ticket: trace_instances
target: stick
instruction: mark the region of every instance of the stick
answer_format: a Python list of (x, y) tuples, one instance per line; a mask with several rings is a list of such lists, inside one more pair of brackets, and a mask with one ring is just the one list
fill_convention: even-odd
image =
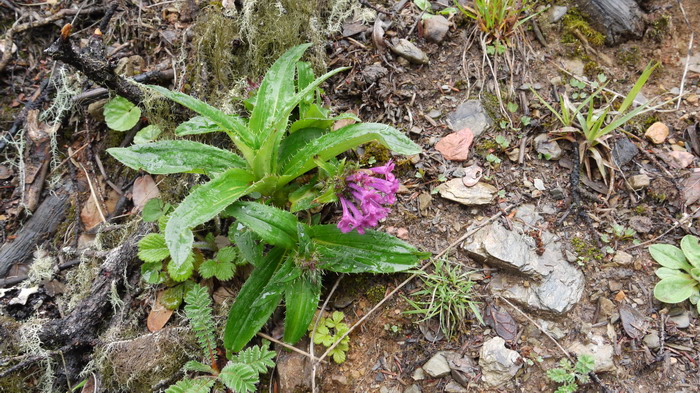
[(303, 355), (308, 357), (312, 360), (319, 362), (323, 360), (316, 358), (310, 354), (291, 345), (287, 344), (272, 337), (262, 332), (258, 332), (257, 335), (261, 337), (277, 344), (283, 347)]
[(694, 32), (691, 31), (688, 47), (685, 66), (680, 86), (679, 93), (677, 100), (676, 109), (677, 110), (679, 109), (681, 104), (686, 78), (689, 66), (693, 43), (694, 37)]
[[(400, 284), (371, 309), (331, 346), (324, 352), (320, 358), (322, 360), (347, 336), (362, 323), (396, 293), (416, 277), (417, 277), (419, 273), (414, 273)], [(501, 217), (505, 213), (514, 207), (514, 205), (509, 205), (496, 214), (492, 216), (487, 220), (466, 233), (456, 241), (452, 243), (437, 255), (434, 257), (419, 270), (421, 272), (426, 270), (435, 260), (440, 258), (456, 246), (471, 236), (483, 227)]]

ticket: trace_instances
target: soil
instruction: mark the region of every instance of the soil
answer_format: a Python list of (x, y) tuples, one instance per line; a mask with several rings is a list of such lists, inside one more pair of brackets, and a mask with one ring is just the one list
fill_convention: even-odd
[[(581, 183), (581, 205), (589, 221), (569, 209), (575, 199), (569, 173), (578, 155), (569, 141), (558, 140), (565, 153), (559, 161), (539, 158), (532, 141), (540, 133), (554, 133), (558, 124), (523, 84), (542, 85), (539, 94), (555, 102), (551, 80), (561, 78), (566, 86), (571, 77), (562, 65), (573, 59), (584, 63), (584, 76), (592, 80), (604, 73), (610, 90), (626, 94), (649, 61), (662, 63), (642, 91), (645, 98), (659, 97), (656, 103), (674, 97), (667, 92), (681, 83), (692, 27), (700, 25), (700, 0), (690, 0), (683, 3), (689, 24), (676, 3), (644, 2), (648, 27), (644, 38), (612, 46), (597, 46), (587, 54), (580, 41), (568, 42), (562, 23), (548, 25), (545, 13), (538, 19), (547, 40), (546, 48), (537, 40), (529, 23), (521, 35), (511, 37), (512, 46), (495, 66), (505, 104), (500, 108), (491, 73), (472, 23), (458, 16), (443, 42), (427, 43), (416, 24), (421, 13), (411, 2), (399, 12), (382, 18), (393, 22), (385, 31), (385, 38), (409, 38), (428, 55), (430, 64), (413, 65), (384, 49), (376, 49), (370, 33), (348, 38), (336, 33), (325, 42), (328, 68), (351, 66), (351, 70), (331, 79), (323, 90), (335, 113), (354, 111), (363, 121), (382, 122), (396, 126), (424, 148), (419, 157), (395, 157), (402, 186), (391, 215), (378, 228), (434, 254), (440, 253), (478, 221), (501, 212), (509, 205), (534, 204), (546, 220), (539, 229), (557, 234), (585, 276), (585, 291), (577, 305), (565, 315), (553, 316), (526, 311), (531, 319), (547, 319), (561, 333), (556, 339), (564, 348), (595, 335), (606, 337), (614, 349), (615, 371), (596, 373), (601, 382), (585, 384), (580, 391), (638, 392), (697, 391), (700, 355), (698, 315), (691, 304), (664, 305), (653, 297), (656, 265), (642, 242), (677, 244), (685, 234), (699, 235), (698, 218), (679, 220), (696, 211), (697, 205), (686, 206), (681, 187), (699, 160), (684, 169), (673, 167), (666, 152), (686, 139), (685, 130), (696, 123), (698, 100), (686, 95), (677, 111), (672, 103), (628, 122), (624, 132), (614, 132), (607, 143), (611, 146), (626, 136), (645, 151), (620, 169), (608, 185), (593, 170)], [(434, 341), (420, 329), (417, 315), (407, 314), (411, 294), (422, 287), (416, 278), (387, 301), (352, 333), (346, 362), (326, 365), (318, 375), (319, 392), (400, 392), (415, 383), (425, 392), (443, 392), (450, 378), (412, 380), (412, 373), (439, 351), (458, 351), (478, 362), (482, 343), (497, 334), (471, 315), (454, 338)], [(481, 382), (479, 372), (468, 376), (470, 391), (553, 391), (558, 387), (545, 375), (563, 356), (559, 348), (529, 320), (513, 308), (493, 297), (488, 287), (494, 268), (474, 261), (459, 246), (448, 254), (449, 260), (476, 272), (474, 294), (482, 309), (493, 304), (516, 320), (518, 335), (506, 345), (528, 360), (509, 384), (492, 390)], [(67, 159), (69, 150), (85, 149), (74, 157), (80, 162), (87, 162), (105, 197), (111, 189), (92, 161), (100, 156), (110, 181), (127, 188), (137, 174), (110, 160), (103, 150), (122, 143), (123, 134), (114, 135), (82, 105), (63, 119), (56, 153), (60, 162)], [(16, 41), (21, 55), (2, 72), (2, 129), (6, 129), (53, 65), (36, 50), (50, 44), (37, 36), (57, 36), (58, 27), (49, 24)], [(20, 290), (0, 291), (0, 333), (11, 324), (60, 317), (93, 280), (88, 268), (73, 266), (60, 271), (51, 279), (63, 285), (63, 295), (53, 294), (44, 281), (25, 306), (7, 304)], [(173, 16), (173, 7), (143, 1), (141, 7), (157, 7), (161, 13), (148, 13), (137, 23), (151, 25), (151, 36), (133, 34), (137, 27), (112, 23), (108, 44), (133, 43), (124, 54), (143, 56), (146, 71), (171, 58), (171, 49), (154, 32), (182, 35), (196, 20)], [(344, 276), (326, 274), (322, 301), (338, 278), (341, 282), (329, 301), (330, 309), (342, 311), (350, 327), (409, 276), (405, 274)], [(75, 195), (66, 221), (43, 247), (54, 257), (56, 266), (77, 258), (61, 251), (94, 240), (95, 234), (85, 230), (79, 212), (93, 200), (82, 168), (63, 164), (53, 169), (50, 178), (74, 183)], [(467, 162), (447, 162), (433, 145), (451, 132), (445, 118), (457, 105), (469, 99), (480, 99), (495, 124), (475, 139)], [(483, 180), (500, 190), (493, 203), (485, 206), (466, 206), (441, 198), (434, 188), (453, 177), (456, 169), (476, 164), (484, 170)], [(1, 240), (11, 242), (28, 218), (19, 208), (19, 178), (17, 149), (8, 149), (0, 170)], [(138, 279), (126, 305), (131, 337), (147, 334), (146, 316), (158, 292)], [(631, 337), (619, 317), (621, 305), (631, 305), (643, 316), (647, 330), (662, 330), (665, 344), (661, 351), (649, 347), (639, 338)], [(165, 199), (175, 203), (196, 178), (184, 176), (176, 179), (155, 178)], [(671, 133), (664, 143), (655, 147), (644, 139), (645, 130), (657, 120), (669, 126)], [(347, 154), (363, 163), (386, 161), (387, 152), (373, 144)], [(37, 391), (43, 362), (31, 364), (22, 376), (26, 391)], [(0, 371), (14, 363), (21, 352), (16, 344), (0, 345)], [(113, 193), (109, 209), (121, 217), (116, 226), (135, 218), (127, 195), (126, 210), (118, 211), (120, 195)], [(650, 186), (634, 192), (624, 180), (643, 172), (651, 178)], [(692, 94), (700, 94), (700, 74), (688, 72), (683, 89)], [(690, 326), (679, 328), (667, 317), (690, 309)], [(118, 242), (128, 234), (108, 230), (99, 235), (102, 245)], [(616, 237), (611, 234), (614, 225), (639, 228), (631, 237)], [(263, 330), (274, 336), (283, 324), (280, 311)], [(632, 254), (633, 262), (623, 265), (612, 261), (617, 250)], [(258, 391), (275, 391), (277, 376), (263, 381)], [(3, 27), (10, 24), (15, 16), (0, 3)], [(508, 156), (515, 148), (525, 148), (522, 164)], [(184, 326), (182, 315), (174, 314), (167, 326)], [(235, 294), (242, 280), (238, 278), (227, 284)], [(94, 337), (97, 348), (108, 342), (109, 336)], [(395, 2), (373, 1), (376, 6), (390, 9)], [(531, 125), (519, 126), (521, 115), (532, 117)], [(17, 385), (6, 376), (0, 390)], [(495, 141), (501, 135), (510, 143), (505, 149)], [(27, 266), (14, 266), (9, 274), (21, 274)], [(535, 178), (543, 181), (544, 191), (534, 188)], [(516, 112), (505, 109), (508, 102), (518, 103)], [(485, 159), (488, 154), (499, 157), (499, 165)], [(513, 218), (508, 211), (498, 222), (506, 223)], [(136, 15), (139, 9), (129, 3), (129, 15)], [(648, 223), (642, 232), (635, 221)], [(223, 285), (208, 282), (213, 291)], [(97, 256), (84, 263), (99, 264)], [(145, 345), (130, 345), (143, 351)], [(314, 353), (325, 351), (319, 344)]]

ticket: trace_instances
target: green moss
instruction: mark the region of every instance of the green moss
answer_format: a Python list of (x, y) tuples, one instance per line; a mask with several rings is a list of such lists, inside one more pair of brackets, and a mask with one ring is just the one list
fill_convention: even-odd
[(647, 213), (647, 209), (646, 205), (639, 205), (634, 208), (634, 210), (635, 214), (640, 215), (646, 215)]
[(563, 24), (564, 30), (560, 41), (565, 44), (570, 43), (574, 43), (579, 41), (573, 31), (577, 31), (583, 35), (591, 46), (602, 46), (605, 41), (605, 36), (601, 33), (592, 28), (586, 20), (584, 15), (576, 8), (571, 8), (563, 18)]
[(585, 260), (591, 260), (602, 261), (604, 256), (600, 249), (594, 246), (590, 243), (578, 237), (571, 238), (571, 245), (574, 251), (577, 255)]
[(648, 37), (658, 43), (662, 42), (664, 38), (668, 36), (670, 32), (672, 20), (670, 14), (664, 14), (652, 22), (648, 28), (646, 33)]
[(641, 59), (641, 54), (639, 48), (635, 46), (627, 48), (621, 48), (616, 51), (615, 56), (619, 63), (629, 68), (637, 68), (642, 64)]
[(377, 284), (369, 288), (365, 293), (365, 295), (369, 301), (373, 304), (377, 303), (383, 299), (385, 295), (387, 287), (384, 285)]
[(377, 142), (371, 142), (363, 145), (364, 152), (359, 157), (358, 162), (363, 166), (374, 166), (375, 163), (384, 163), (391, 159), (391, 151), (381, 144)]
[(499, 149), (498, 143), (492, 138), (484, 138), (473, 147), (475, 151), (478, 155), (485, 156)]
[(590, 61), (586, 62), (584, 66), (584, 75), (591, 79), (591, 80), (595, 80), (595, 79), (599, 74), (604, 73), (605, 70), (595, 61)]

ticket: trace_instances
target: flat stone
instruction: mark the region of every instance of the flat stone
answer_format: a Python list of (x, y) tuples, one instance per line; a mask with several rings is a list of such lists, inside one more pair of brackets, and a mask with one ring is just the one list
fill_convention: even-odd
[(550, 160), (557, 160), (561, 158), (562, 154), (562, 150), (557, 142), (549, 139), (548, 135), (543, 133), (543, 134), (538, 135), (534, 140), (536, 152), (541, 155), (543, 159)]
[(404, 393), (422, 393), (422, 392), (421, 388), (417, 385), (416, 384), (412, 384), (412, 385), (406, 388), (403, 392)]
[(470, 128), (475, 137), (478, 137), (486, 128), (491, 126), (493, 122), (479, 100), (468, 100), (459, 105), (456, 109), (447, 116), (447, 121), (450, 128), (454, 131), (458, 131), (466, 128)]
[(423, 20), (423, 34), (426, 40), (433, 42), (438, 43), (442, 42), (446, 36), (449, 30), (451, 24), (446, 18), (441, 15), (433, 16)]
[(305, 391), (311, 389), (310, 380), (308, 376), (311, 375), (312, 369), (311, 365), (306, 356), (293, 352), (281, 351), (276, 360), (280, 386), (280, 391), (284, 392)]
[(658, 331), (656, 330), (651, 330), (650, 333), (644, 336), (643, 341), (650, 349), (656, 349), (660, 347), (660, 343)]
[(623, 137), (618, 140), (613, 148), (612, 153), (613, 158), (619, 167), (623, 166), (630, 162), (638, 153), (639, 151), (636, 145), (627, 138)]
[(648, 128), (644, 135), (648, 139), (652, 142), (656, 144), (660, 144), (664, 142), (669, 135), (669, 127), (661, 122), (655, 122)]
[(444, 376), (450, 374), (451, 369), (447, 360), (442, 353), (437, 353), (429, 360), (422, 367), (426, 374), (427, 374), (434, 378), (439, 378)]
[(447, 384), (444, 389), (445, 389), (444, 392), (449, 393), (468, 393), (468, 390), (454, 380), (450, 380)]
[(686, 97), (685, 96), (685, 101), (689, 104), (694, 105), (698, 104), (698, 103), (700, 99), (697, 94), (691, 94)]
[(690, 324), (690, 314), (687, 310), (681, 313), (681, 314), (669, 317), (669, 320), (675, 323), (677, 327), (677, 328), (682, 329), (688, 328)]
[(650, 217), (642, 216), (634, 216), (630, 218), (628, 225), (638, 233), (649, 233), (653, 228), (653, 222)]
[(606, 344), (603, 336), (593, 335), (590, 343), (584, 344), (578, 341), (569, 346), (568, 350), (578, 356), (584, 354), (591, 355), (595, 360), (594, 372), (606, 372), (615, 371), (616, 369), (613, 359), (614, 347), (610, 344)]
[[(580, 299), (584, 288), (584, 278), (582, 273), (573, 265), (563, 258), (562, 245), (558, 238), (548, 231), (542, 231), (540, 236), (544, 252), (538, 256), (538, 246), (535, 240), (527, 234), (532, 227), (514, 219), (511, 231), (498, 222), (480, 229), (462, 246), (474, 260), (504, 269), (503, 271), (495, 273), (491, 282), (490, 289), (493, 293), (520, 304), (531, 311), (541, 311), (557, 314), (567, 313)], [(516, 217), (531, 214), (533, 206), (524, 205), (516, 211)], [(517, 213), (520, 211), (529, 212), (526, 214)]]
[(630, 177), (628, 180), (630, 185), (632, 189), (636, 190), (640, 190), (650, 185), (650, 179), (647, 175), (643, 174), (638, 174), (640, 175), (635, 175)]
[(599, 300), (600, 314), (607, 318), (610, 317), (613, 313), (617, 311), (617, 308), (613, 302), (609, 299), (605, 297), (600, 297)]
[[(700, 74), (700, 53), (697, 53), (687, 59), (688, 69), (691, 73), (692, 72)], [(685, 65), (686, 61), (685, 55), (682, 60)]]
[(520, 355), (516, 352), (505, 347), (505, 341), (500, 337), (494, 337), (485, 342), (480, 351), (479, 365), (481, 366), (482, 374), (482, 380), (488, 385), (492, 387), (500, 386), (513, 378), (522, 365), (520, 361)]
[(487, 183), (479, 182), (472, 187), (466, 187), (461, 179), (452, 179), (445, 183), (444, 183), (436, 188), (442, 197), (468, 206), (477, 205), (483, 205), (490, 204), (497, 192), (497, 189), (493, 186)]
[(466, 161), (469, 155), (471, 146), (474, 139), (474, 136), (472, 132), (468, 127), (457, 132), (452, 133), (441, 139), (435, 146), (436, 150), (438, 150), (445, 159), (453, 161)]
[(416, 381), (424, 380), (426, 378), (424, 369), (421, 367), (419, 367), (415, 369), (412, 375), (412, 379)]
[(555, 23), (562, 19), (567, 12), (568, 11), (568, 7), (564, 6), (553, 6), (549, 12), (549, 19), (550, 23)]
[(584, 73), (584, 63), (579, 59), (576, 58), (572, 59), (563, 59), (562, 62), (563, 67), (568, 71), (577, 76), (582, 76)]
[(391, 48), (392, 52), (404, 58), (410, 62), (416, 64), (428, 64), (429, 60), (427, 54), (420, 49), (416, 45), (405, 39), (399, 39)]
[(612, 261), (621, 265), (627, 265), (632, 263), (634, 259), (634, 257), (630, 254), (623, 251), (617, 251), (614, 256)]

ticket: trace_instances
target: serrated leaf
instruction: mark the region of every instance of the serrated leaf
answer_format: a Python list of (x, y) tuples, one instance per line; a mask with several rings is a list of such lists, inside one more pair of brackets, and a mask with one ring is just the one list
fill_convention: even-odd
[(206, 393), (210, 392), (212, 386), (213, 386), (216, 380), (212, 379), (198, 378), (200, 379), (184, 379), (169, 387), (165, 392), (168, 393)]
[(220, 174), (232, 168), (243, 168), (248, 165), (242, 158), (234, 153), (205, 144), (186, 140), (164, 140), (156, 142), (135, 145), (125, 148), (111, 148), (106, 151), (123, 164), (135, 170), (143, 170), (152, 174), (197, 173), (212, 175)]
[(578, 357), (577, 362), (575, 367), (575, 371), (579, 374), (583, 375), (587, 375), (587, 374), (595, 369), (595, 359), (592, 355), (583, 354)]
[(145, 262), (141, 267), (141, 273), (142, 277), (147, 283), (152, 284), (159, 284), (165, 281), (165, 275), (162, 269), (162, 262)]
[(698, 292), (698, 282), (694, 280), (689, 275), (679, 276), (668, 277), (661, 280), (654, 288), (654, 296), (660, 301), (666, 303), (679, 303), (687, 299), (693, 294)]
[(143, 128), (136, 133), (133, 139), (133, 144), (143, 144), (151, 142), (155, 140), (162, 132), (160, 128), (154, 125), (150, 125)]
[(175, 265), (182, 264), (190, 254), (194, 240), (191, 228), (206, 222), (213, 218), (228, 206), (239, 198), (255, 189), (251, 185), (253, 178), (249, 172), (241, 169), (231, 169), (192, 191), (170, 215), (165, 230), (165, 239)]
[(232, 216), (259, 236), (267, 243), (289, 249), (293, 249), (297, 244), (297, 226), (298, 220), (292, 213), (270, 206), (265, 205), (255, 202), (236, 202), (226, 209), (226, 214)]
[(184, 372), (185, 371), (191, 371), (209, 373), (213, 373), (214, 371), (211, 366), (202, 363), (197, 361), (187, 361), (183, 367)]
[(259, 377), (258, 372), (249, 365), (241, 363), (237, 363), (229, 362), (221, 371), (219, 375), (220, 380), (230, 389), (231, 389), (237, 393), (246, 393), (255, 391), (255, 386), (259, 381)]
[(192, 273), (194, 269), (194, 257), (190, 253), (183, 263), (177, 264), (172, 260), (168, 263), (167, 268), (168, 273), (171, 279), (177, 282), (181, 282), (186, 280), (191, 277)]
[(235, 247), (230, 246), (222, 248), (218, 251), (216, 255), (216, 259), (217, 261), (226, 263), (229, 262), (234, 262), (237, 257), (237, 252)]
[(685, 235), (681, 241), (680, 245), (683, 252), (688, 262), (697, 268), (700, 268), (700, 245), (698, 237), (691, 235)]
[(690, 270), (691, 266), (688, 263), (682, 250), (674, 246), (666, 244), (653, 244), (648, 249), (654, 260), (662, 266), (673, 269), (677, 269)]
[(231, 357), (231, 363), (241, 363), (249, 365), (258, 373), (266, 373), (268, 368), (271, 368), (275, 366), (274, 359), (276, 352), (269, 350), (269, 341), (267, 344), (262, 346), (253, 346), (242, 351), (237, 355)]
[(421, 148), (399, 131), (387, 125), (376, 123), (360, 123), (349, 125), (315, 139), (292, 157), (282, 170), (283, 178), (290, 181), (316, 167), (316, 160), (324, 161), (334, 157), (341, 153), (370, 141), (377, 141), (397, 154), (410, 155), (421, 153)]
[(404, 271), (416, 266), (421, 259), (427, 258), (430, 254), (418, 251), (415, 247), (397, 238), (382, 232), (368, 230), (364, 235), (355, 232), (343, 233), (334, 225), (310, 226), (309, 233), (319, 260), (318, 267), (330, 271), (346, 273), (390, 273)]
[(285, 293), (285, 304), (286, 310), (284, 326), (284, 341), (294, 344), (304, 336), (313, 318), (319, 302), (322, 285), (320, 277), (315, 278), (308, 275), (303, 275), (290, 282)]
[(127, 99), (120, 96), (117, 96), (104, 105), (103, 113), (105, 121), (109, 128), (118, 131), (127, 131), (134, 127), (139, 121), (141, 114), (141, 110)]
[(212, 316), (211, 301), (207, 289), (199, 285), (196, 285), (189, 290), (185, 296), (186, 305), (184, 309), (187, 317), (190, 321), (190, 325), (205, 356), (210, 359), (214, 359), (216, 352), (216, 338), (214, 330), (216, 326)]
[(217, 260), (210, 259), (205, 261), (200, 265), (198, 270), (200, 274), (203, 278), (208, 279), (214, 277), (222, 281), (230, 280), (234, 276), (235, 270), (235, 265), (231, 262), (221, 262)]
[(564, 383), (568, 382), (574, 378), (569, 372), (561, 368), (556, 368), (547, 370), (547, 376), (553, 381), (559, 383)]
[(164, 235), (156, 233), (152, 233), (143, 237), (138, 243), (138, 257), (145, 262), (160, 262), (166, 259), (170, 255), (166, 245)]
[(159, 198), (152, 198), (147, 201), (143, 208), (142, 213), (142, 218), (144, 222), (154, 222), (158, 220), (163, 214), (164, 206), (163, 201)]

